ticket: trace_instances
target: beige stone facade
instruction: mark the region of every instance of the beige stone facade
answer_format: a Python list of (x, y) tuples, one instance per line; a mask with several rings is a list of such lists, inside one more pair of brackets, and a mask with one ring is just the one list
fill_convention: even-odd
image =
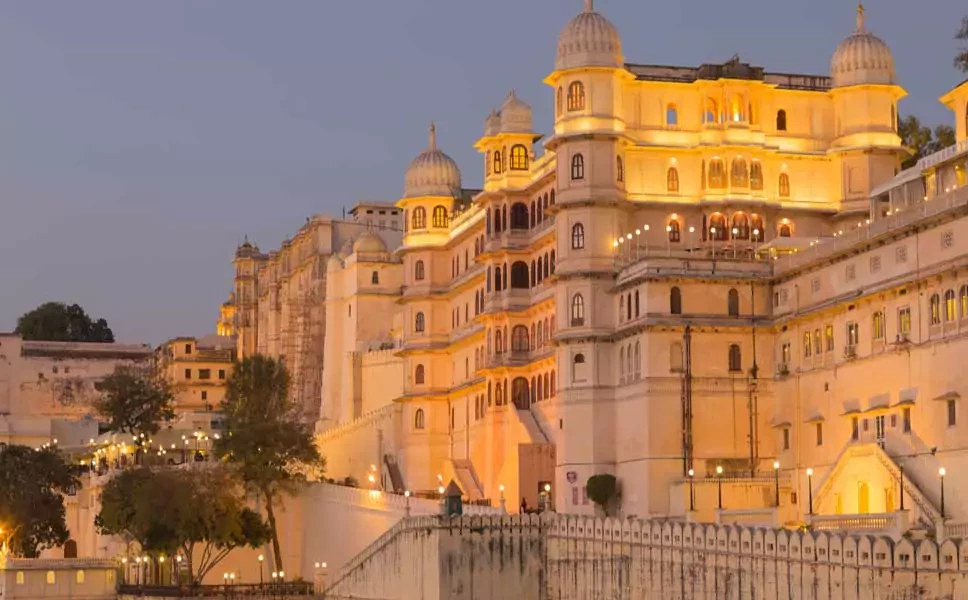
[(203, 338), (181, 337), (170, 340), (156, 350), (157, 367), (172, 385), (175, 396), (174, 409), (178, 412), (209, 411), (218, 409), (225, 395), (226, 385), (234, 367), (236, 344), (234, 337), (210, 336)]

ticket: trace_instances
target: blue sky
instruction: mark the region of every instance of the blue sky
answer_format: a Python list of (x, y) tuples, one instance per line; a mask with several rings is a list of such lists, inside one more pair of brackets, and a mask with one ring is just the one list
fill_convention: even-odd
[[(535, 107), (536, 127), (548, 130), (552, 97), (541, 81), (552, 68), (558, 31), (582, 6), (582, 0), (154, 0), (38, 0), (0, 3), (0, 330), (12, 330), (19, 315), (47, 299), (81, 303), (92, 315), (107, 318), (120, 341), (157, 343), (177, 335), (200, 335), (213, 330), (218, 307), (231, 288), (231, 253), (246, 233), (264, 249), (275, 247), (314, 213), (335, 213), (361, 199), (397, 200), (407, 162), (425, 146), (428, 121), (437, 121), (439, 144), (462, 165), (466, 186), (480, 184), (479, 159), (473, 147), (487, 113), (512, 88)], [(629, 62), (694, 65), (724, 61), (734, 54), (769, 70), (826, 74), (833, 49), (853, 29), (855, 5), (848, 0), (761, 0), (650, 2), (639, 0), (596, 0), (596, 7), (618, 25)], [(911, 10), (911, 2), (878, 0), (867, 3), (868, 26), (893, 48), (900, 80), (910, 93), (900, 109), (934, 125), (953, 121), (936, 98), (964, 78), (951, 67), (957, 23), (968, 11), (963, 0), (932, 0), (930, 10)]]

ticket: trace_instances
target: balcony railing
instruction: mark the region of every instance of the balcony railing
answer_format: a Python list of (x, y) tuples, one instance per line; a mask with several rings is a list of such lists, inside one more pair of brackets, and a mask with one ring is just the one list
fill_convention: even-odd
[(887, 532), (896, 531), (901, 528), (901, 513), (897, 512), (893, 513), (836, 515), (813, 515), (809, 517), (810, 523), (814, 530), (827, 531), (874, 532)]

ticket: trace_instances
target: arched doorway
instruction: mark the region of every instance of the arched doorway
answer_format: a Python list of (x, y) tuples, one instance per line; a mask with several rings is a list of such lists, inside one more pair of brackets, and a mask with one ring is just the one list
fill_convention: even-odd
[(530, 408), (529, 385), (528, 380), (522, 377), (520, 377), (513, 380), (512, 385), (512, 400), (515, 406), (519, 410), (529, 410)]
[(869, 486), (867, 482), (861, 481), (863, 482), (858, 482), (858, 514), (867, 514), (870, 512), (869, 497)]
[(64, 559), (70, 559), (77, 558), (77, 544), (75, 540), (69, 539), (64, 545)]

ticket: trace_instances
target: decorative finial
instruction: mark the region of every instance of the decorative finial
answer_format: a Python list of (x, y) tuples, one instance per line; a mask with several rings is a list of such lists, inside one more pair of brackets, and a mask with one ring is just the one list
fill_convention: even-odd
[(865, 31), (865, 10), (862, 2), (859, 2), (857, 9), (857, 31), (861, 32)]
[(593, 4), (594, 0), (585, 0), (585, 12), (593, 12), (594, 8)]
[(429, 148), (432, 150), (436, 150), (436, 131), (435, 124), (436, 123), (432, 122), (429, 129)]

